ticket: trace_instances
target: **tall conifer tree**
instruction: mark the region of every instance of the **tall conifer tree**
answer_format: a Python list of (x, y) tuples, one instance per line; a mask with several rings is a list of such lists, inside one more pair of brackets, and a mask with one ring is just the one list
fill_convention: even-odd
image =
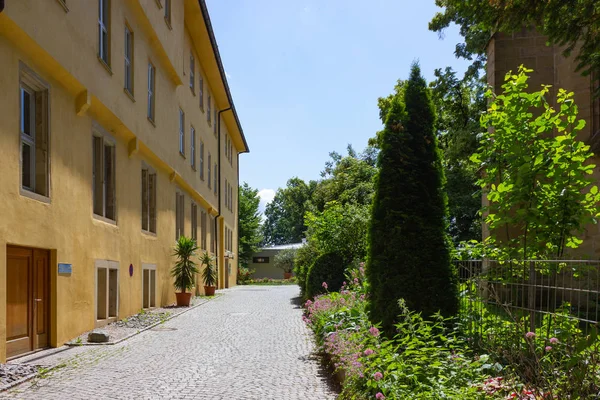
[(446, 234), (447, 220), (447, 199), (444, 190), (444, 178), (440, 154), (434, 129), (435, 114), (426, 82), (421, 76), (420, 67), (416, 63), (412, 65), (410, 78), (406, 83), (405, 90), (393, 98), (388, 110), (384, 129), (379, 138), (380, 152), (378, 160), (379, 172), (376, 178), (376, 189), (369, 232), (369, 248), (367, 272), (371, 285), (371, 318), (374, 323), (381, 322), (386, 333), (393, 334), (393, 325), (399, 312), (397, 301), (401, 298), (405, 299), (409, 308), (428, 316), (440, 311), (444, 315), (453, 315), (458, 311), (457, 274), (450, 261), (450, 243)]

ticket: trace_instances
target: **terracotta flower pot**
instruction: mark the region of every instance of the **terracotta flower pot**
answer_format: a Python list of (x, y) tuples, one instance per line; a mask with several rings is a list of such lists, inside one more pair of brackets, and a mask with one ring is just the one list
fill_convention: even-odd
[(290, 279), (292, 276), (292, 272), (284, 272), (284, 279)]
[(176, 293), (177, 306), (185, 306), (189, 307), (191, 299), (192, 294), (191, 292), (188, 292), (184, 293)]
[(205, 295), (208, 296), (214, 296), (215, 294), (216, 287), (214, 286), (204, 286)]

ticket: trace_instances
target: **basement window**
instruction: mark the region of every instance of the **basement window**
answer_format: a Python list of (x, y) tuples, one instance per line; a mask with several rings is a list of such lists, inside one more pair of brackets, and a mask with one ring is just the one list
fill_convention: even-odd
[(97, 260), (95, 264), (96, 268), (96, 325), (102, 325), (118, 318), (119, 270), (119, 265), (117, 261)]
[(152, 308), (156, 307), (156, 265), (152, 264), (142, 264), (142, 308)]

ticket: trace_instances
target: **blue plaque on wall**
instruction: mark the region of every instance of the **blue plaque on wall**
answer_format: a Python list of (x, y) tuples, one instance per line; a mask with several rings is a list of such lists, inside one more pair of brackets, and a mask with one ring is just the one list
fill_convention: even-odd
[(61, 274), (71, 274), (72, 272), (72, 264), (63, 263), (59, 263), (58, 266), (58, 273)]

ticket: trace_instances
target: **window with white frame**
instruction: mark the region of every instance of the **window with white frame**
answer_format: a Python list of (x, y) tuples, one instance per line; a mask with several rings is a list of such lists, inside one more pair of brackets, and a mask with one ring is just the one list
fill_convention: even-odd
[(141, 203), (142, 211), (141, 215), (142, 221), (142, 230), (156, 234), (156, 178), (157, 176), (155, 171), (146, 165), (142, 166), (141, 184), (142, 190), (141, 189), (142, 205)]
[(211, 95), (209, 91), (207, 99), (207, 120), (210, 126), (211, 122)]
[(181, 155), (185, 155), (185, 115), (181, 108), (179, 110), (179, 151)]
[(185, 218), (184, 214), (185, 208), (185, 197), (183, 193), (177, 192), (176, 195), (176, 241), (180, 237), (184, 235), (184, 222)]
[(215, 137), (217, 134), (217, 126), (219, 121), (218, 118), (218, 111), (215, 103), (214, 112), (214, 119), (213, 130)]
[(115, 168), (116, 160), (115, 141), (111, 137), (104, 133), (99, 129), (94, 129), (93, 136), (93, 152), (92, 156), (93, 172), (93, 210), (94, 214), (114, 221), (116, 220), (116, 188), (115, 181), (116, 177)]
[(209, 190), (211, 187), (211, 178), (212, 180), (211, 171), (211, 155), (209, 151), (208, 155), (207, 172), (207, 183)]
[(196, 133), (195, 129), (192, 125), (191, 127), (190, 150), (191, 164), (191, 166), (195, 171), (196, 167)]
[(213, 190), (215, 195), (217, 194), (217, 190), (218, 188), (217, 184), (218, 174), (217, 167), (217, 163), (214, 163), (214, 169), (213, 173), (214, 175)]
[(152, 308), (156, 307), (156, 264), (142, 264), (142, 308)]
[(101, 260), (95, 260), (96, 276), (96, 322), (102, 324), (118, 318), (119, 294), (119, 263), (115, 261)]
[(155, 118), (155, 67), (150, 61), (148, 64), (148, 97), (147, 112), (147, 116), (150, 121), (154, 122)]
[(200, 223), (201, 233), (201, 238), (199, 246), (200, 246), (202, 250), (206, 250), (207, 248), (206, 244), (207, 242), (207, 214), (206, 212), (202, 210), (201, 213), (201, 219)]
[(196, 204), (192, 202), (191, 207), (191, 238), (196, 241), (197, 241), (197, 206)]
[(200, 72), (199, 85), (199, 92), (198, 90), (199, 98), (199, 105), (202, 111), (204, 111), (204, 82), (202, 76)]
[(213, 254), (215, 253), (216, 243), (216, 237), (215, 222), (215, 218), (211, 216), (210, 221), (210, 250)]
[(134, 36), (132, 30), (126, 23), (125, 28), (124, 58), (124, 70), (125, 74), (124, 81), (124, 89), (128, 92), (133, 96), (134, 78), (133, 80), (134, 72), (134, 58), (133, 54), (134, 48)]
[(200, 179), (203, 180), (204, 180), (204, 143), (201, 139), (200, 141), (199, 146), (199, 159)]
[(21, 186), (24, 190), (47, 197), (49, 196), (49, 92), (47, 84), (40, 79), (36, 74), (23, 64), (21, 64), (20, 77), (20, 140)]
[(189, 82), (189, 86), (193, 94), (194, 92), (195, 94), (195, 59), (193, 55), (194, 54), (190, 52), (190, 61)]
[(225, 189), (226, 187), (225, 194), (225, 205), (227, 209), (228, 207), (228, 199), (229, 191), (227, 190), (228, 186), (228, 181), (229, 180), (225, 179)]
[(98, 55), (101, 60), (108, 66), (110, 66), (110, 0), (98, 0), (99, 8), (99, 16), (98, 20), (99, 28), (99, 51)]

